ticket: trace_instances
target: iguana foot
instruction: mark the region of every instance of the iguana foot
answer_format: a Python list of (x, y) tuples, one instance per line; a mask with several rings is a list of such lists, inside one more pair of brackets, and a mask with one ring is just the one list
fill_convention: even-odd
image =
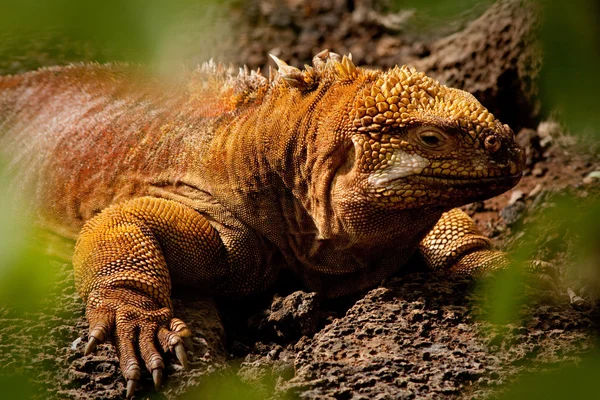
[(560, 278), (556, 266), (548, 262), (537, 260), (531, 260), (526, 265), (526, 269), (531, 275), (533, 284), (538, 288), (546, 290), (550, 290), (556, 293), (561, 293), (562, 291), (559, 286)]
[(148, 370), (152, 374), (154, 385), (157, 390), (161, 387), (163, 370), (165, 366), (163, 358), (156, 346), (157, 342), (164, 352), (171, 352), (176, 356), (184, 368), (188, 370), (188, 363), (185, 346), (191, 347), (191, 332), (184, 322), (177, 318), (172, 317), (172, 310), (167, 307), (162, 307), (154, 300), (147, 296), (130, 289), (116, 288), (118, 289), (95, 289), (88, 298), (86, 314), (90, 326), (89, 339), (85, 349), (85, 356), (93, 352), (97, 344), (103, 342), (112, 334), (114, 339), (119, 358), (121, 371), (127, 382), (127, 399), (132, 397), (141, 375), (140, 361), (137, 356), (139, 353)]
[[(524, 263), (521, 268), (525, 275), (527, 285), (533, 288), (551, 291), (557, 294), (564, 292), (560, 289), (560, 279), (556, 267), (552, 264), (544, 261), (536, 260), (532, 260)], [(503, 257), (505, 261), (500, 263), (496, 263), (496, 267), (487, 268), (479, 275), (485, 279), (495, 279), (497, 275), (506, 269), (510, 263), (508, 255), (499, 251), (490, 251), (490, 253), (495, 253), (500, 259)]]

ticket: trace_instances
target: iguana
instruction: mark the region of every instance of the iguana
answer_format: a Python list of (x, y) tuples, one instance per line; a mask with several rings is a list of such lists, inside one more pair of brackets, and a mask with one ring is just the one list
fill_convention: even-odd
[(470, 93), (447, 87), (406, 65), (383, 72), (355, 67), (350, 57), (322, 51), (302, 71), (274, 58), (279, 68), (265, 77), (258, 71), (241, 70), (236, 77), (229, 68), (210, 62), (180, 81), (165, 83), (148, 77), (140, 69), (122, 65), (87, 64), (49, 68), (0, 79), (0, 149), (10, 173), (17, 177), (12, 189), (29, 193), (30, 206), (36, 206), (38, 223), (77, 239), (73, 260), (77, 290), (86, 303), (86, 314), (90, 328), (86, 354), (113, 335), (130, 398), (133, 394), (144, 365), (152, 373), (156, 388), (161, 385), (164, 362), (160, 351), (173, 351), (186, 367), (184, 343), (192, 332), (172, 314), (171, 285), (187, 285), (214, 296), (242, 296), (268, 288), (282, 269), (291, 269), (307, 287), (328, 298), (367, 289), (400, 270), (415, 253), (421, 254), (431, 268), (455, 274), (478, 274), (507, 265), (505, 254), (491, 249), (490, 241), (479, 233), (469, 216), (455, 207), (501, 194), (519, 182), (524, 164), (524, 153), (515, 142), (512, 130), (497, 120)]

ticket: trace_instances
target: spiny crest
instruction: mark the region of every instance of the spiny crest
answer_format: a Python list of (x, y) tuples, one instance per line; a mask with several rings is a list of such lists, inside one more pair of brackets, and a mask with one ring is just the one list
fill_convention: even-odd
[(448, 121), (450, 125), (454, 124), (458, 128), (466, 130), (473, 139), (477, 138), (483, 131), (500, 131), (500, 122), (479, 103), (474, 96), (466, 92), (441, 85), (438, 81), (411, 67), (406, 66), (396, 67), (380, 75), (372, 85), (365, 87), (355, 102), (354, 113), (354, 125), (359, 132), (382, 133), (388, 132), (394, 129), (419, 124), (435, 123), (440, 120)]
[(259, 70), (251, 71), (245, 66), (239, 69), (239, 73), (235, 76), (233, 66), (226, 66), (220, 63), (215, 63), (213, 59), (206, 62), (196, 71), (192, 78), (190, 86), (194, 98), (211, 98), (219, 101), (228, 108), (234, 108), (242, 104), (247, 104), (262, 98), (270, 87), (282, 81), (289, 86), (297, 88), (302, 91), (310, 91), (317, 87), (323, 78), (334, 79), (340, 82), (351, 82), (365, 71), (353, 64), (351, 54), (342, 56), (324, 49), (312, 59), (312, 66), (305, 65), (304, 71), (291, 66), (273, 55), (271, 56), (279, 69), (274, 73), (269, 67), (269, 78), (264, 77)]
[(303, 91), (308, 91), (313, 89), (318, 85), (320, 80), (327, 76), (332, 76), (341, 82), (355, 80), (363, 70), (354, 65), (351, 54), (341, 57), (337, 54), (326, 49), (315, 55), (312, 61), (312, 66), (305, 65), (303, 70), (289, 65), (272, 54), (270, 55), (278, 67), (278, 77), (289, 85), (297, 88)]
[(234, 73), (235, 71), (232, 65), (226, 66), (221, 63), (215, 63), (212, 58), (207, 62), (203, 63), (201, 67), (195, 72), (190, 83), (190, 87), (194, 97), (205, 99), (209, 98), (220, 99), (233, 108), (243, 104), (251, 103), (261, 97), (268, 87), (269, 81), (261, 74), (260, 69), (256, 70), (250, 70), (245, 66), (239, 69), (237, 76)]
[(233, 80), (234, 94), (238, 99), (238, 104), (243, 103), (248, 103), (258, 99), (264, 94), (268, 86), (268, 81), (261, 73), (260, 68), (256, 70), (249, 70), (244, 64), (244, 67), (239, 69), (238, 76)]

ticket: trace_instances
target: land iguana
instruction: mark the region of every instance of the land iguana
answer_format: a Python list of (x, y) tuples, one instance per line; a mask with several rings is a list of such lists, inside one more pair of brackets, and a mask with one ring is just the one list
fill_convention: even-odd
[(187, 363), (184, 345), (192, 333), (172, 312), (171, 285), (193, 286), (199, 293), (220, 296), (243, 296), (269, 287), (282, 269), (291, 269), (308, 288), (327, 298), (363, 290), (398, 272), (411, 256), (419, 252), (431, 268), (454, 274), (480, 274), (507, 265), (506, 254), (495, 250), (459, 206), (503, 193), (520, 181), (525, 155), (516, 143), (511, 129), (497, 120), (470, 93), (447, 87), (406, 65), (383, 72), (356, 67), (350, 58), (323, 50), (302, 71), (274, 58), (279, 68), (267, 76), (242, 68), (236, 77), (229, 68), (209, 62), (179, 82), (162, 83), (129, 66), (88, 64), (49, 68), (0, 79), (0, 149), (9, 173), (17, 177), (12, 188), (29, 194), (26, 200), (37, 208), (37, 222), (77, 241), (73, 258), (77, 290), (85, 302), (90, 335), (85, 354), (92, 352), (98, 343), (114, 336), (128, 397), (132, 397), (144, 365), (152, 374), (157, 389), (161, 385), (164, 362), (161, 352), (174, 352), (185, 367)]

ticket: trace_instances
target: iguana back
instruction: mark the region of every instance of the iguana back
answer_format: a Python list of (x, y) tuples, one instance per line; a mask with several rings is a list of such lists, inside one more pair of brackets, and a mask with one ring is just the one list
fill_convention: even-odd
[(186, 178), (194, 173), (189, 168), (202, 156), (213, 133), (209, 127), (216, 111), (204, 112), (202, 108), (195, 108), (187, 87), (183, 83), (167, 84), (156, 81), (141, 69), (124, 65), (101, 65), (91, 64), (57, 68), (49, 68), (17, 76), (0, 78), (0, 159), (7, 163), (8, 172), (18, 177), (13, 183), (14, 192), (28, 192), (30, 204), (38, 209), (43, 224), (75, 238), (84, 222), (111, 204), (131, 198), (166, 191), (171, 187), (187, 184)]

